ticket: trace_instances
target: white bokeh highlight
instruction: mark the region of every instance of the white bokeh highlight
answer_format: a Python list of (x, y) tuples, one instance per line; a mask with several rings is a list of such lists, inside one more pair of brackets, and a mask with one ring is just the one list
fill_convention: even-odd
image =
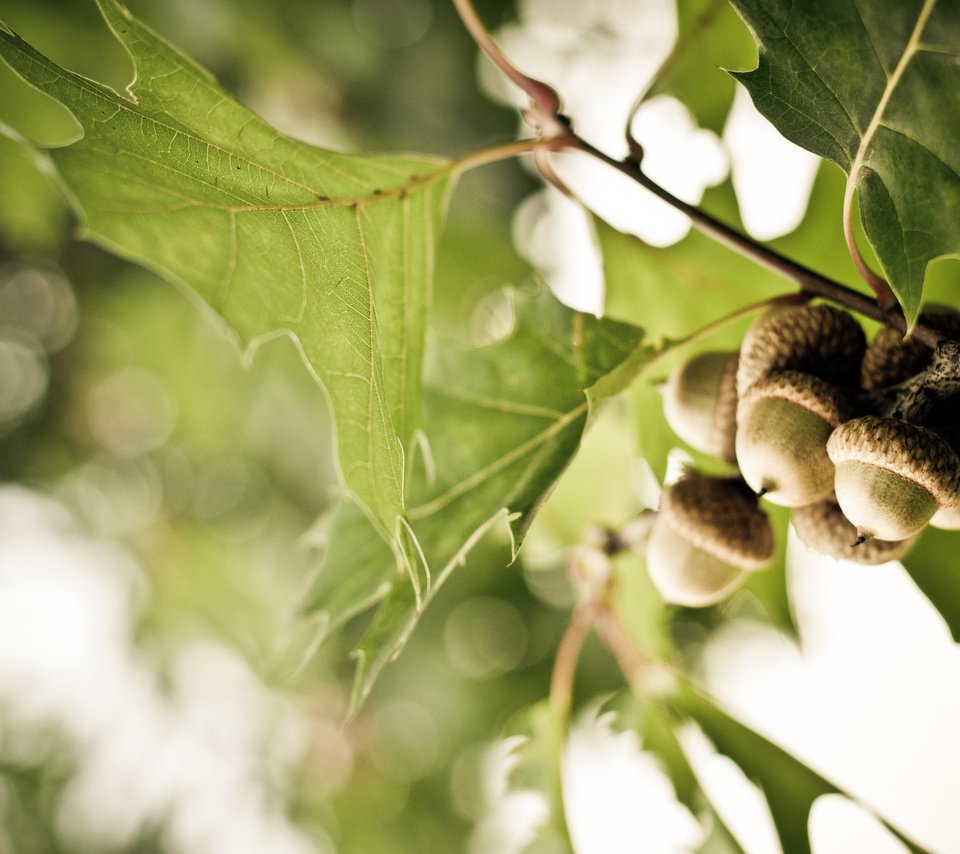
[(761, 241), (771, 240), (792, 232), (801, 222), (807, 209), (820, 158), (783, 137), (769, 121), (759, 113), (745, 89), (738, 85), (732, 107), (723, 132), (723, 139), (731, 160), (732, 180), (744, 226), (750, 235)]
[(578, 854), (633, 854), (638, 851), (682, 853), (695, 851), (703, 841), (704, 830), (690, 811), (678, 801), (671, 781), (653, 754), (644, 751), (635, 730), (617, 731), (614, 727), (615, 715), (591, 710), (583, 714), (571, 731), (562, 762), (564, 808), (571, 838)]
[(702, 790), (729, 831), (747, 854), (783, 854), (768, 804), (761, 791), (729, 757), (720, 754), (698, 726), (690, 722), (677, 732), (678, 740)]
[(811, 847), (815, 854), (848, 854), (853, 851), (867, 851), (871, 854), (909, 854), (909, 849), (901, 842), (873, 815), (862, 806), (840, 795), (823, 795), (815, 801), (811, 810), (809, 824)]
[(523, 737), (515, 736), (493, 743), (484, 750), (480, 762), (477, 799), (480, 816), (467, 842), (466, 851), (470, 854), (520, 854), (535, 840), (538, 830), (549, 818), (549, 805), (544, 794), (536, 790), (511, 788), (510, 776), (519, 762), (518, 750), (524, 741)]
[(278, 854), (316, 854), (333, 848), (309, 839), (288, 820), (281, 788), (309, 747), (310, 727), (296, 707), (268, 690), (233, 652), (211, 642), (187, 646), (171, 663), (167, 685), (161, 685), (156, 668), (133, 643), (136, 614), (147, 592), (142, 572), (130, 556), (117, 547), (84, 537), (62, 505), (21, 488), (0, 488), (0, 727), (6, 743), (32, 746), (18, 761), (41, 764), (49, 751), (67, 751), (77, 763), (58, 807), (58, 830), (65, 839), (88, 850), (111, 850), (132, 842), (141, 831), (159, 825), (165, 851), (187, 854), (240, 854), (268, 851)]
[[(898, 563), (869, 568), (837, 562), (808, 551), (791, 539), (790, 588), (802, 638), (802, 650), (766, 625), (738, 622), (721, 630), (706, 650), (703, 665), (708, 688), (734, 715), (795, 755), (831, 781), (883, 815), (920, 844), (933, 851), (960, 851), (960, 825), (957, 821), (955, 793), (960, 789), (960, 735), (955, 724), (960, 717), (960, 653), (944, 622)], [(830, 833), (826, 820), (818, 829), (821, 840)]]
[[(526, 73), (552, 84), (561, 94), (565, 111), (583, 137), (615, 158), (624, 157), (628, 152), (625, 131), (635, 101), (652, 79), (677, 38), (677, 22), (674, 4), (665, 0), (642, 3), (608, 0), (591, 4), (529, 0), (521, 6), (521, 25), (501, 30), (496, 37), (508, 56)], [(588, 218), (573, 213), (550, 193), (520, 208), (516, 229), (518, 247), (540, 269), (561, 300), (579, 309), (600, 314), (603, 303), (601, 264)], [(633, 118), (630, 132), (645, 147), (644, 169), (650, 176), (686, 202), (698, 203), (707, 187), (720, 183), (729, 174), (726, 154), (716, 135), (700, 128), (684, 105), (670, 96), (659, 96), (644, 103)], [(673, 245), (687, 234), (691, 225), (686, 218), (628, 178), (585, 154), (555, 155), (551, 161), (559, 177), (587, 207), (616, 228), (658, 247)], [(480, 67), (482, 81), (494, 98), (521, 107), (526, 98), (484, 60)]]

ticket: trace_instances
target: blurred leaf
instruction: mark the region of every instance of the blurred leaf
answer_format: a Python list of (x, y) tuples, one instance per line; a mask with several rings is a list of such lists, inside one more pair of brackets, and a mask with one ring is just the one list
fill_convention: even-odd
[[(788, 282), (700, 233), (692, 230), (679, 244), (666, 248), (650, 247), (634, 235), (623, 234), (595, 217), (594, 221), (602, 253), (606, 291), (604, 311), (607, 316), (644, 326), (652, 340), (683, 338), (745, 306), (795, 289)], [(710, 337), (712, 350), (723, 346), (738, 347), (746, 320), (718, 331)]]
[[(637, 453), (633, 439), (632, 425), (621, 405), (606, 406), (584, 436), (574, 459), (563, 473), (530, 529), (528, 549), (557, 556), (561, 550), (581, 544), (586, 529), (598, 525), (618, 529), (638, 514), (644, 507), (640, 489)], [(616, 472), (616, 477), (597, 477), (598, 472)]]
[(632, 551), (624, 551), (615, 556), (613, 560), (614, 581), (610, 594), (610, 600), (620, 622), (637, 648), (656, 658), (665, 656), (672, 651), (668, 627), (669, 610), (647, 574), (644, 557)]
[(755, 47), (727, 0), (687, 0), (677, 4), (679, 36), (673, 50), (650, 85), (647, 97), (668, 93), (678, 98), (695, 115), (700, 126), (721, 133), (733, 99), (735, 84), (728, 75), (716, 73), (718, 68), (743, 67), (755, 58)]
[[(858, 803), (857, 799), (838, 788), (784, 750), (724, 712), (704, 693), (684, 682), (672, 697), (672, 703), (679, 711), (697, 722), (719, 751), (737, 763), (747, 775), (759, 785), (767, 800), (785, 854), (810, 854), (809, 815), (813, 804), (821, 795), (839, 793)], [(913, 852), (924, 854), (923, 850), (885, 822), (883, 823)]]
[[(518, 295), (515, 300), (516, 326), (507, 337), (480, 348), (449, 340), (438, 340), (428, 362), (424, 424), (432, 466), (419, 471), (411, 492), (409, 516), (433, 579), (419, 604), (408, 576), (397, 576), (359, 647), (355, 703), (361, 703), (382, 667), (402, 649), (423, 610), (448, 575), (460, 564), (473, 544), (493, 527), (508, 519), (515, 550), (519, 547), (533, 517), (578, 448), (586, 424), (611, 389), (618, 389), (652, 352), (643, 343), (641, 329), (573, 311), (545, 291), (533, 296)], [(369, 564), (354, 569), (338, 568), (337, 572), (362, 572), (368, 580), (367, 594), (371, 596), (382, 582), (385, 573)]]
[(0, 54), (22, 78), (66, 105), (84, 129), (84, 137), (72, 145), (47, 152), (92, 239), (191, 288), (221, 314), (244, 343), (288, 333), (299, 341), (304, 357), (328, 393), (335, 414), (340, 468), (345, 485), (391, 538), (403, 509), (403, 454), (417, 428), (429, 273), (451, 169), (447, 162), (413, 157), (345, 157), (285, 138), (228, 96), (208, 74), (151, 32), (114, 0), (101, 0), (101, 12), (136, 64), (137, 78), (124, 98), (109, 88), (58, 67), (5, 27), (0, 28)]
[(956, 566), (957, 544), (957, 533), (938, 529), (928, 526), (915, 547), (902, 563), (916, 584), (945, 620), (954, 640), (960, 643), (960, 589), (955, 572), (950, 569)]
[(734, 4), (752, 31), (761, 51), (756, 70), (734, 75), (748, 88), (758, 109), (789, 139), (839, 164), (857, 190), (864, 229), (909, 320), (913, 321), (919, 311), (926, 267), (931, 259), (960, 252), (960, 157), (956, 144), (956, 129), (960, 124), (960, 8), (956, 3), (919, 0), (891, 4), (881, 0), (821, 0), (805, 3), (734, 0)]
[(4, 187), (0, 199), (0, 241), (16, 250), (28, 253), (39, 250), (54, 251), (58, 245), (66, 219), (63, 201), (55, 185), (37, 168), (34, 152), (20, 141), (10, 129), (0, 135), (0, 186)]

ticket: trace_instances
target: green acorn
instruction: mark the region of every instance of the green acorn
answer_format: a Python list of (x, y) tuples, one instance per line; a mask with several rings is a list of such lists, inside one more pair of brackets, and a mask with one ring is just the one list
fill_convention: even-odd
[(709, 351), (694, 356), (676, 369), (661, 390), (666, 420), (675, 433), (692, 448), (730, 463), (735, 462), (736, 402), (736, 379), (738, 353)]
[(960, 458), (945, 440), (929, 429), (895, 418), (875, 416), (865, 416), (841, 424), (831, 435), (827, 444), (828, 455), (835, 466), (835, 489), (837, 500), (845, 515), (856, 528), (859, 537), (866, 539), (873, 537), (885, 540), (903, 540), (921, 531), (940, 508), (952, 506), (960, 501)]
[(795, 371), (785, 371), (767, 376), (752, 384), (740, 400), (737, 415), (736, 456), (742, 475), (751, 488), (775, 504), (793, 507), (809, 504), (825, 497), (833, 490), (834, 469), (826, 450), (827, 440), (836, 427), (853, 413), (845, 395), (830, 384), (813, 376)]

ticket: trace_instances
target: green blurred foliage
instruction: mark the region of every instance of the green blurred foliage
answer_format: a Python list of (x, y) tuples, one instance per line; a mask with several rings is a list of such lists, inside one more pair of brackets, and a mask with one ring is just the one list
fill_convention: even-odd
[[(137, 629), (137, 642), (163, 668), (189, 640), (213, 637), (235, 648), (274, 689), (343, 718), (354, 668), (345, 655), (365, 638), (370, 618), (363, 610), (397, 574), (393, 558), (360, 517), (337, 523), (353, 531), (324, 548), (316, 536), (319, 516), (342, 513), (328, 404), (288, 340), (272, 341), (245, 365), (230, 334), (209, 311), (161, 280), (78, 240), (56, 183), (37, 168), (27, 147), (0, 135), (0, 286), (25, 267), (63, 272), (76, 300), (77, 327), (69, 344), (44, 354), (48, 391), (27, 413), (0, 425), (0, 479), (56, 494), (72, 506), (91, 532), (121, 541), (145, 567), (150, 590)], [(749, 319), (741, 318), (655, 362), (586, 432), (583, 446), (533, 523), (525, 550), (515, 562), (504, 524), (471, 551), (468, 571), (454, 572), (424, 612), (401, 657), (384, 670), (360, 716), (349, 725), (353, 769), (344, 782), (330, 785), (322, 754), (300, 767), (287, 804), (298, 825), (348, 854), (461, 850), (481, 807), (471, 771), (482, 744), (507, 733), (535, 732), (553, 762), (563, 733), (543, 712), (555, 653), (575, 598), (566, 574), (569, 553), (597, 523), (617, 527), (654, 502), (676, 439), (665, 424), (655, 386), (678, 360), (702, 348), (735, 347)], [(282, 0), (267, 4), (246, 0), (130, 0), (131, 10), (210, 70), (238, 99), (293, 136), (344, 152), (409, 151), (454, 156), (515, 137), (516, 116), (478, 94), (475, 51), (449, 4), (440, 0)], [(683, 337), (749, 303), (788, 290), (787, 284), (695, 233), (670, 250), (654, 249), (598, 223), (606, 270), (608, 314), (646, 329), (650, 344)], [(440, 338), (471, 345), (496, 316), (504, 285), (530, 285), (532, 271), (511, 247), (512, 208), (537, 184), (511, 160), (463, 175), (452, 203), (436, 263), (431, 323)], [(785, 517), (780, 514), (778, 563), (724, 606), (698, 613), (664, 607), (645, 574), (641, 557), (627, 550), (614, 561), (612, 602), (637, 647), (681, 663), (692, 658), (712, 629), (731, 615), (761, 613), (788, 630), (792, 625), (784, 574)], [(700, 47), (679, 55), (655, 88), (684, 99), (703, 126), (720, 131), (733, 96), (733, 81), (716, 67), (749, 68), (757, 55), (748, 34), (725, 2), (681, 3), (681, 25), (702, 27)], [(130, 64), (88, 0), (5, 0), (3, 19), (61, 65), (120, 88), (129, 82)], [(9, 763), (0, 738), (0, 785), (17, 803), (2, 814), (23, 852), (58, 850), (51, 818), (71, 767), (62, 752), (37, 765)], [(844, 176), (829, 163), (820, 169), (807, 217), (797, 230), (773, 244), (785, 253), (854, 286), (858, 282), (839, 230)], [(58, 105), (22, 84), (4, 65), (0, 70), (0, 120), (40, 143), (59, 144), (75, 136), (75, 125)], [(662, 707), (625, 701), (619, 711), (669, 767), (680, 798), (694, 809), (705, 806)], [(583, 648), (574, 704), (623, 689), (623, 675), (595, 638)], [(336, 587), (339, 629), (311, 659), (317, 625), (296, 622), (307, 581), (326, 596)], [(700, 697), (686, 711), (751, 755), (776, 749), (730, 722)], [(339, 551), (361, 561), (380, 560), (374, 580), (317, 574)], [(707, 192), (703, 206), (728, 223), (740, 224), (730, 181)], [(950, 297), (960, 261), (932, 265), (930, 293)], [(494, 0), (475, 4), (492, 28), (513, 18), (513, 2)], [(552, 400), (554, 370), (527, 375), (535, 393)], [(721, 823), (705, 850), (734, 850)], [(463, 412), (435, 396), (430, 405), (454, 422)], [(457, 461), (456, 435), (447, 432), (441, 453)], [(788, 770), (774, 782), (788, 790), (797, 777)], [(923, 549), (941, 556), (943, 541), (929, 538)], [(556, 789), (549, 761), (539, 784)], [(149, 834), (130, 851), (157, 849)], [(799, 775), (815, 789), (823, 782), (801, 769)], [(487, 519), (487, 505), (463, 510)]]
[[(338, 497), (327, 403), (287, 340), (263, 345), (247, 367), (226, 330), (204, 309), (161, 280), (78, 241), (56, 182), (35, 167), (29, 149), (3, 137), (0, 148), (0, 280), (26, 265), (63, 270), (77, 301), (77, 328), (69, 345), (49, 357), (48, 394), (27, 415), (0, 428), (0, 478), (56, 493), (74, 507), (90, 531), (120, 539), (146, 568), (151, 591), (138, 627), (138, 644), (162, 664), (191, 640), (213, 637), (234, 647), (278, 691), (345, 705), (351, 665), (344, 655), (358, 639), (366, 617), (354, 622), (304, 670), (295, 670), (307, 642), (291, 629), (305, 579), (317, 570), (321, 550), (304, 546), (299, 539)], [(529, 593), (520, 565), (507, 569), (509, 545), (493, 543), (473, 555), (470, 574), (456, 577), (422, 622), (404, 659), (389, 671), (349, 735), (357, 750), (353, 772), (342, 792), (330, 794), (323, 767), (302, 767), (290, 802), (300, 826), (331, 835), (341, 852), (457, 850), (470, 828), (450, 793), (452, 769), (465, 750), (496, 735), (517, 707), (543, 697), (564, 614)], [(449, 3), (420, 3), (423, 31), (410, 43), (393, 43), (403, 5), (326, 1), (133, 3), (130, 9), (212, 71), (239, 99), (291, 134), (343, 151), (418, 151), (452, 156), (515, 136), (516, 115), (479, 96), (474, 75), (476, 55)], [(451, 210), (436, 274), (437, 320), (454, 334), (484, 295), (530, 275), (510, 246), (510, 210), (534, 182), (513, 162), (466, 177)], [(10, 0), (1, 12), (5, 21), (64, 66), (121, 89), (129, 81), (130, 63), (90, 2)], [(60, 845), (53, 819), (62, 785), (69, 775), (56, 751), (54, 764), (2, 769), (0, 783), (21, 804), (3, 817), (20, 851), (52, 852)], [(0, 71), (0, 120), (42, 144), (62, 144), (76, 135), (76, 126), (58, 105), (23, 84), (4, 66)], [(516, 632), (520, 650), (491, 651), (483, 638), (504, 621)], [(494, 22), (511, 14), (509, 3), (488, 3), (482, 13)], [(421, 737), (437, 738), (431, 752), (416, 762)], [(460, 637), (460, 659), (446, 653), (448, 637)], [(130, 850), (157, 850), (147, 839)]]

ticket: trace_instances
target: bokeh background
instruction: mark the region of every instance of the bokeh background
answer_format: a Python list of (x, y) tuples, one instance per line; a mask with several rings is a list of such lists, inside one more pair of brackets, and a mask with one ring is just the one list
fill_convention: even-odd
[[(329, 418), (322, 394), (285, 339), (263, 345), (249, 365), (217, 318), (168, 283), (85, 242), (54, 181), (16, 140), (0, 135), (0, 853), (69, 852), (504, 852), (521, 851), (544, 807), (535, 792), (507, 791), (517, 718), (547, 694), (552, 658), (574, 599), (564, 570), (569, 548), (590, 522), (615, 521), (657, 493), (634, 416), (654, 399), (644, 387), (599, 423), (532, 533), (523, 559), (508, 567), (509, 544), (495, 535), (482, 542), (433, 603), (401, 659), (386, 670), (360, 717), (344, 728), (352, 666), (346, 655), (366, 624), (360, 617), (310, 656), (310, 625), (296, 619), (298, 601), (323, 555), (323, 531), (315, 523), (337, 496)], [(953, 812), (960, 744), (952, 729), (960, 708), (960, 660), (941, 620), (898, 566), (856, 569), (814, 559), (792, 542), (791, 587), (805, 646), (769, 627), (748, 595), (716, 617), (680, 619), (672, 628), (708, 685), (742, 715), (887, 815), (933, 850), (960, 851), (960, 826)], [(289, 135), (343, 151), (416, 151), (455, 156), (514, 138), (519, 128), (513, 94), (481, 62), (449, 4), (435, 0), (129, 0), (131, 10), (208, 68), (236, 96)], [(700, 71), (672, 81), (685, 98), (651, 97), (634, 121), (651, 176), (836, 278), (854, 281), (838, 224), (843, 177), (771, 132), (717, 66), (750, 67), (756, 56), (746, 29), (729, 15), (702, 53)], [(489, 321), (499, 289), (543, 277), (574, 306), (658, 324), (661, 335), (692, 332), (704, 305), (657, 304), (658, 271), (639, 264), (639, 296), (604, 295), (597, 233), (577, 205), (540, 185), (523, 162), (502, 162), (462, 176), (436, 264), (434, 323), (449, 334), (469, 335)], [(585, 137), (621, 155), (624, 118), (700, 5), (646, 1), (594, 3), (488, 0), (476, 8), (524, 68), (556, 84)], [(578, 852), (710, 850), (704, 828), (677, 800), (659, 765), (628, 726), (631, 702), (619, 695), (616, 718), (601, 704), (624, 685), (612, 660), (591, 640), (578, 670), (577, 701), (585, 709), (567, 757), (568, 815)], [(130, 81), (131, 66), (89, 0), (1, 0), (0, 17), (56, 62), (120, 89)], [(565, 178), (609, 222), (657, 247), (678, 246), (672, 271), (699, 283), (698, 242), (685, 223), (632, 188), (577, 161), (557, 164)], [(683, 742), (745, 851), (780, 850), (757, 792), (692, 729)], [(40, 144), (61, 145), (77, 133), (69, 115), (0, 67), (0, 122)], [(812, 818), (816, 851), (905, 851), (869, 814), (838, 796), (817, 805)], [(945, 293), (957, 267), (934, 266), (932, 289)], [(731, 259), (721, 286), (735, 289), (742, 265)], [(627, 472), (617, 483), (596, 483), (597, 470)]]

